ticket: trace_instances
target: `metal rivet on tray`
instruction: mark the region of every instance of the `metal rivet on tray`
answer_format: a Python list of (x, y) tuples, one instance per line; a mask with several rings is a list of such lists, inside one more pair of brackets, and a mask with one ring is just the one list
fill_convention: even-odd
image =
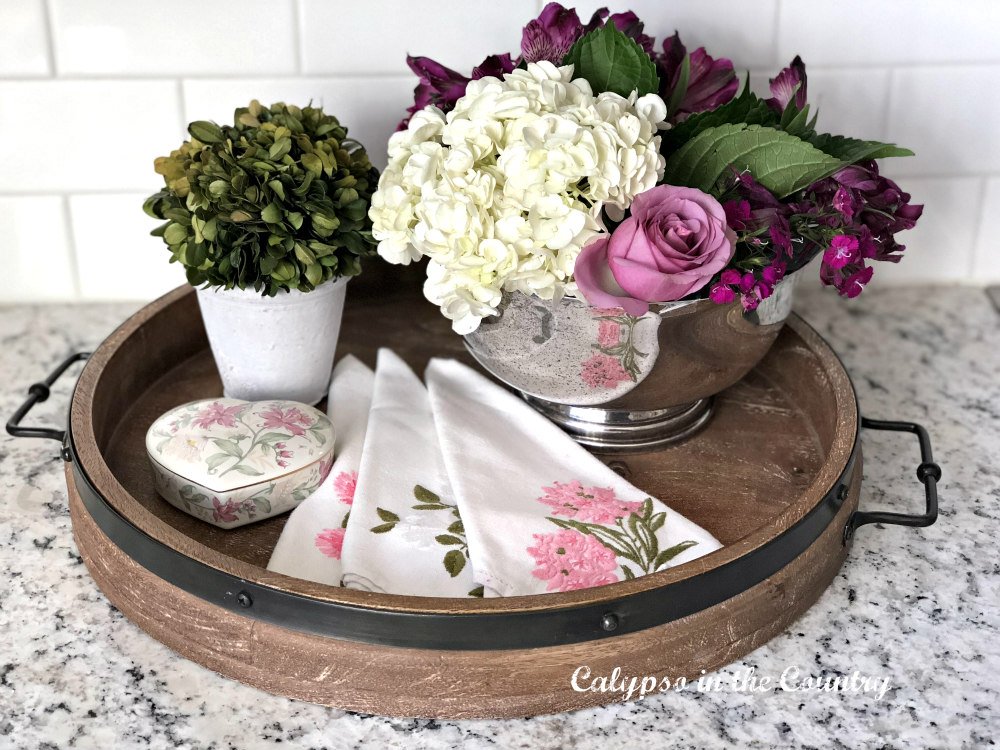
[(631, 471), (627, 464), (623, 461), (619, 460), (614, 460), (609, 462), (608, 463), (608, 467), (624, 478), (629, 478)]
[(612, 613), (607, 613), (602, 617), (601, 624), (602, 629), (609, 632), (616, 630), (619, 624), (619, 620), (618, 616)]
[(247, 608), (251, 607), (253, 603), (252, 598), (247, 592), (243, 591), (238, 593), (236, 599), (240, 606)]

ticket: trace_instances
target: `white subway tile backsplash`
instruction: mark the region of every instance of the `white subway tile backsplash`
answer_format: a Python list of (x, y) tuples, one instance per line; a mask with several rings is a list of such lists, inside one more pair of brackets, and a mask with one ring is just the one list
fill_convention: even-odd
[[(807, 63), (834, 66), (920, 63), (1000, 61), (1000, 3), (990, 0), (842, 0), (836, 2), (812, 2), (785, 0), (781, 4), (778, 45), (783, 59), (800, 54)], [(745, 3), (752, 8), (756, 3)]]
[(712, 57), (731, 58), (738, 72), (754, 67), (779, 69), (785, 63), (776, 56), (774, 40), (776, 0), (713, 0), (710, 4), (700, 0), (621, 0), (617, 2), (587, 0), (579, 3), (563, 3), (577, 7), (581, 19), (586, 22), (597, 8), (607, 7), (613, 12), (633, 11), (645, 23), (645, 32), (657, 38), (658, 47), (663, 39), (678, 31), (681, 39), (690, 51), (702, 45)]
[(444, 0), (381, 0), (377, 3), (350, 2), (345, 3), (322, 0), (301, 0), (301, 19), (304, 72), (362, 74), (407, 72), (405, 54), (430, 57), (467, 75), (483, 58), (492, 53), (515, 52), (520, 48), (522, 26), (537, 14), (538, 7), (534, 0), (506, 0), (502, 2), (455, 3)]
[(1000, 178), (988, 179), (983, 198), (983, 205), (974, 256), (972, 274), (973, 278), (986, 282), (1000, 283)]
[[(547, 0), (513, 0), (507, 3), (449, 3), (444, 0), (386, 0), (365, 4), (310, 0), (242, 0), (238, 5), (178, 0), (165, 4), (127, 0), (0, 0), (0, 138), (8, 145), (0, 172), (0, 249), (7, 271), (0, 279), (0, 302), (27, 299), (148, 299), (183, 281), (182, 269), (166, 263), (167, 250), (148, 233), (156, 223), (141, 212), (142, 198), (161, 184), (151, 160), (174, 149), (185, 136), (184, 123), (196, 119), (231, 121), (233, 109), (251, 100), (319, 103), (342, 120), (368, 149), (377, 168), (384, 167), (387, 140), (411, 102), (416, 80), (405, 67), (405, 54), (426, 55), (467, 74), (486, 54), (519, 50), (522, 26), (541, 11)], [(993, 241), (1000, 216), (1000, 99), (992, 94), (1000, 74), (1000, 0), (842, 0), (834, 4), (783, 0), (586, 0), (577, 6), (584, 21), (601, 4), (615, 12), (633, 9), (659, 41), (677, 29), (690, 49), (704, 45), (712, 55), (732, 58), (738, 71), (751, 69), (755, 91), (766, 93), (768, 80), (797, 53), (808, 63), (810, 99), (818, 109), (821, 130), (898, 143), (918, 152), (915, 158), (885, 160), (883, 170), (928, 206), (918, 228), (899, 237), (908, 247), (903, 263), (879, 267), (876, 282), (1000, 281), (1000, 242)]]
[(385, 166), (387, 140), (413, 100), (413, 88), (416, 84), (416, 77), (406, 75), (392, 78), (338, 78), (207, 80), (190, 80), (184, 82), (184, 113), (187, 121), (207, 119), (222, 123), (232, 123), (234, 109), (248, 104), (254, 97), (267, 104), (278, 101), (285, 101), (303, 106), (311, 102), (321, 105), (348, 127), (349, 134), (365, 145), (374, 164), (380, 169)]
[(50, 74), (45, 19), (44, 0), (8, 0), (0, 5), (0, 68), (0, 76), (36, 76)]
[(241, 0), (236, 4), (195, 0), (173, 0), (159, 3), (128, 0), (102, 0), (98, 2), (81, 2), (77, 0), (50, 0), (57, 66), (61, 74), (130, 76), (134, 75), (279, 74), (295, 72), (297, 64), (293, 0)]
[(73, 261), (62, 196), (32, 196), (28, 197), (0, 197), (0, 256), (3, 260), (3, 271), (0, 275), (0, 302), (41, 301), (73, 299), (76, 295)]
[(161, 223), (147, 215), (141, 210), (146, 193), (76, 195), (69, 198), (73, 235), (76, 251), (81, 297), (86, 300), (151, 300), (186, 281), (183, 269), (179, 264), (169, 264), (169, 251), (163, 240), (148, 233)]
[(943, 175), (1000, 171), (1000, 98), (993, 94), (1000, 71), (1000, 66), (945, 66), (941, 67), (918, 67), (896, 70), (894, 74), (887, 127), (893, 141), (910, 148), (916, 152), (916, 157), (900, 160), (899, 174)]
[(900, 187), (912, 194), (912, 203), (923, 203), (925, 207), (923, 215), (915, 228), (898, 234), (896, 240), (907, 247), (899, 264), (882, 263), (876, 264), (875, 280), (881, 283), (947, 282), (969, 280), (978, 223), (982, 180), (978, 178), (910, 178), (900, 181)]
[(155, 156), (166, 153), (180, 143), (180, 110), (176, 83), (169, 81), (0, 81), (0, 141), (8, 144), (0, 171), (0, 193), (142, 189), (155, 183), (152, 162)]
[(889, 94), (889, 69), (874, 68), (867, 70), (811, 70), (807, 66), (808, 98), (818, 115), (817, 129), (821, 132), (827, 132), (868, 140), (892, 140), (896, 134), (886, 134), (887, 98)]

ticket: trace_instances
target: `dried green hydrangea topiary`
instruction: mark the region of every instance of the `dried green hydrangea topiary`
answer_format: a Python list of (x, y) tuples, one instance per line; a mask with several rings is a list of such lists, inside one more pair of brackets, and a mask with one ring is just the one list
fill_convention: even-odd
[(248, 107), (235, 110), (233, 127), (202, 121), (189, 124), (190, 138), (168, 156), (155, 159), (155, 171), (163, 176), (167, 187), (145, 200), (144, 209), (150, 216), (167, 221), (151, 233), (164, 239), (173, 255), (171, 259), (184, 265), (191, 285), (251, 288), (270, 296), (287, 289), (309, 291), (331, 278), (356, 275), (361, 272), (360, 258), (374, 254), (368, 207), (378, 176), (361, 144), (347, 138), (347, 129), (320, 108), (275, 104), (267, 109), (255, 100)]

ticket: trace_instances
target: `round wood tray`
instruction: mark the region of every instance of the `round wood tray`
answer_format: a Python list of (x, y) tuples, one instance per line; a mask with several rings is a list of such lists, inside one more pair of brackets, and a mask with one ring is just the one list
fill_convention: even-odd
[[(283, 516), (226, 532), (174, 509), (155, 494), (143, 436), (154, 418), (180, 403), (222, 394), (192, 289), (179, 288), (141, 310), (105, 340), (82, 371), (71, 405), (67, 475), (75, 537), (88, 569), (112, 603), (147, 632), (185, 656), (223, 674), (275, 693), (354, 710), (387, 715), (460, 718), (522, 716), (574, 709), (622, 699), (618, 693), (576, 692), (570, 682), (575, 669), (586, 665), (594, 675), (608, 675), (617, 666), (627, 675), (691, 678), (743, 656), (783, 630), (818, 598), (846, 557), (845, 526), (857, 504), (861, 473), (858, 409), (851, 381), (834, 353), (810, 327), (793, 315), (770, 353), (746, 379), (718, 397), (713, 421), (693, 439), (658, 452), (607, 459), (637, 485), (713, 533), (725, 548), (689, 563), (638, 579), (593, 589), (528, 597), (462, 600), (385, 595), (327, 586), (268, 572), (265, 567), (285, 520)], [(446, 320), (419, 295), (419, 268), (389, 275), (372, 274), (351, 282), (338, 353), (352, 353), (373, 366), (377, 347), (390, 346), (420, 373), (430, 356), (452, 356), (472, 362)]]

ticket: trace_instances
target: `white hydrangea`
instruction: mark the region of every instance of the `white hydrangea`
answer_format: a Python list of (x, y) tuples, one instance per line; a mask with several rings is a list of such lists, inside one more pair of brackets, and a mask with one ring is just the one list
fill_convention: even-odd
[(576, 293), (572, 269), (583, 245), (604, 230), (600, 212), (606, 207), (620, 214), (638, 194), (652, 188), (662, 176), (664, 167), (658, 132), (666, 115), (665, 103), (656, 95), (622, 97), (609, 91), (595, 96), (587, 80), (572, 78), (573, 68), (539, 61), (499, 78), (489, 77), (469, 82), (466, 92), (447, 116), (431, 105), (413, 116), (407, 129), (393, 135), (389, 142), (389, 161), (373, 197), (370, 213), (379, 254), (390, 263), (407, 264), (425, 255), (429, 260), (424, 296), (438, 305), (458, 333), (471, 333), (485, 316), (496, 314), (503, 291), (521, 291), (547, 300)]

